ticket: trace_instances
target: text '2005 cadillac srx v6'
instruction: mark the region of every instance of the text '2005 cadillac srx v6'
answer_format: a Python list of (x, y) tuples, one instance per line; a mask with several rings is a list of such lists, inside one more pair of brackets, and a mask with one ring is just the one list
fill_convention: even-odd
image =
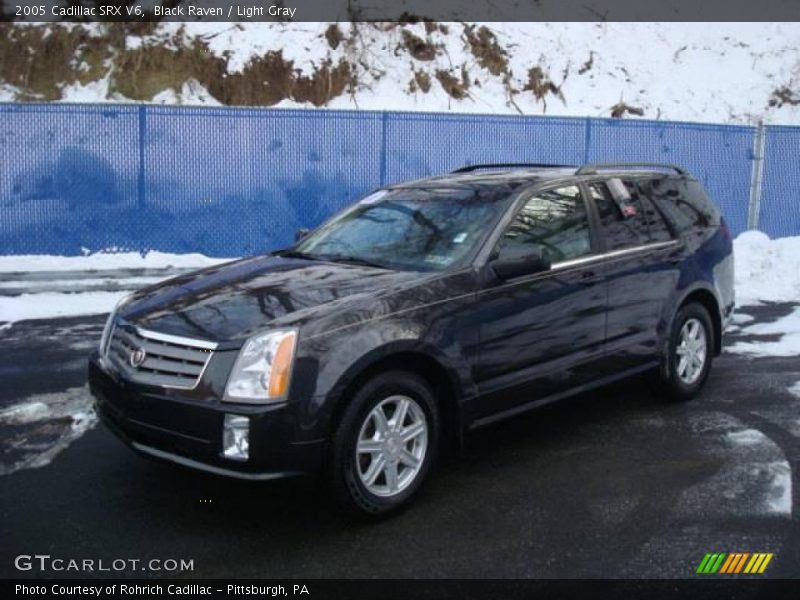
[(90, 360), (89, 381), (101, 419), (121, 438), (139, 453), (221, 475), (258, 480), (323, 471), (336, 499), (353, 514), (386, 515), (406, 505), (419, 490), (444, 442), (459, 444), (467, 431), (526, 410), (639, 372), (650, 371), (666, 397), (688, 400), (704, 385), (734, 305), (732, 241), (726, 223), (696, 180), (679, 167), (645, 164), (556, 167), (544, 165), (485, 165), (464, 168), (448, 175), (390, 186), (373, 192), (285, 249), (184, 275), (141, 290), (124, 299), (109, 317), (97, 354)]

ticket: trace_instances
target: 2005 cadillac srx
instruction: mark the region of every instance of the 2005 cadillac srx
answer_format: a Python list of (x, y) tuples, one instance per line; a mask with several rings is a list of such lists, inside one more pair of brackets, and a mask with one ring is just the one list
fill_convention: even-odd
[(323, 471), (337, 500), (355, 514), (386, 515), (407, 504), (420, 488), (444, 443), (460, 444), (466, 431), (546, 403), (649, 369), (665, 396), (688, 400), (703, 387), (734, 307), (732, 242), (728, 227), (697, 181), (680, 168), (669, 165), (585, 165), (578, 168), (515, 164), (471, 166), (444, 176), (390, 186), (371, 193), (312, 232), (301, 232), (294, 247), (187, 274), (136, 292), (120, 303), (108, 320), (97, 354), (90, 360), (89, 379), (100, 416), (113, 431), (139, 453), (217, 474), (256, 480)]

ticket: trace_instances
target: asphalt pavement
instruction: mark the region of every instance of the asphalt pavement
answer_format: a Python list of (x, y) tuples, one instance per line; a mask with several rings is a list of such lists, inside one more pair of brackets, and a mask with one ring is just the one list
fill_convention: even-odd
[[(314, 479), (256, 483), (234, 481), (148, 461), (132, 453), (91, 416), (85, 382), (86, 357), (99, 338), (104, 316), (13, 323), (0, 331), (0, 457), (0, 577), (133, 576), (308, 578), (321, 577), (468, 578), (691, 577), (707, 552), (769, 552), (775, 555), (763, 577), (799, 577), (800, 569), (800, 398), (788, 390), (800, 381), (798, 357), (749, 358), (728, 353), (718, 358), (703, 394), (693, 402), (678, 404), (661, 401), (642, 376), (525, 414), (469, 435), (466, 456), (445, 458), (410, 511), (378, 524), (354, 524), (340, 518)], [(45, 553), (54, 558), (102, 560), (107, 567), (116, 559), (181, 559), (194, 561), (192, 572), (159, 572), (138, 567), (97, 573), (15, 570), (14, 557)], [(790, 304), (747, 308), (755, 323), (774, 321), (795, 309)], [(759, 339), (741, 332), (728, 335), (728, 341)]]

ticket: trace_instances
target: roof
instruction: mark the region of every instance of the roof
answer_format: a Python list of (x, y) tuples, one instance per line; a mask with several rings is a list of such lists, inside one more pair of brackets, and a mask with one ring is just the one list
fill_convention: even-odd
[(609, 177), (665, 175), (665, 170), (673, 171), (680, 177), (690, 176), (684, 168), (673, 165), (656, 163), (594, 163), (578, 167), (572, 166), (527, 165), (523, 164), (477, 165), (463, 168), (450, 173), (396, 184), (391, 187), (450, 186), (465, 186), (504, 185), (514, 188), (520, 185), (568, 179), (580, 179), (593, 177), (601, 173)]
[(565, 168), (544, 169), (540, 168), (521, 168), (497, 170), (481, 170), (459, 173), (450, 173), (397, 184), (392, 187), (415, 187), (431, 185), (455, 186), (466, 185), (471, 186), (494, 185), (506, 185), (511, 187), (543, 181), (571, 177), (575, 175), (575, 167)]

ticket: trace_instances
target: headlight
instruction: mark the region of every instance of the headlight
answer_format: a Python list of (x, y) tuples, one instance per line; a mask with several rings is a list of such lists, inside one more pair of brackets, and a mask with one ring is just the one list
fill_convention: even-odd
[(288, 390), (294, 356), (297, 334), (295, 330), (280, 330), (260, 334), (249, 338), (241, 349), (228, 381), (224, 401), (257, 404), (273, 402), (284, 397)]
[(110, 314), (107, 320), (100, 340), (99, 351), (101, 356), (105, 357), (107, 353), (109, 340), (117, 312), (124, 306), (132, 300), (132, 294), (128, 294), (119, 300)]

